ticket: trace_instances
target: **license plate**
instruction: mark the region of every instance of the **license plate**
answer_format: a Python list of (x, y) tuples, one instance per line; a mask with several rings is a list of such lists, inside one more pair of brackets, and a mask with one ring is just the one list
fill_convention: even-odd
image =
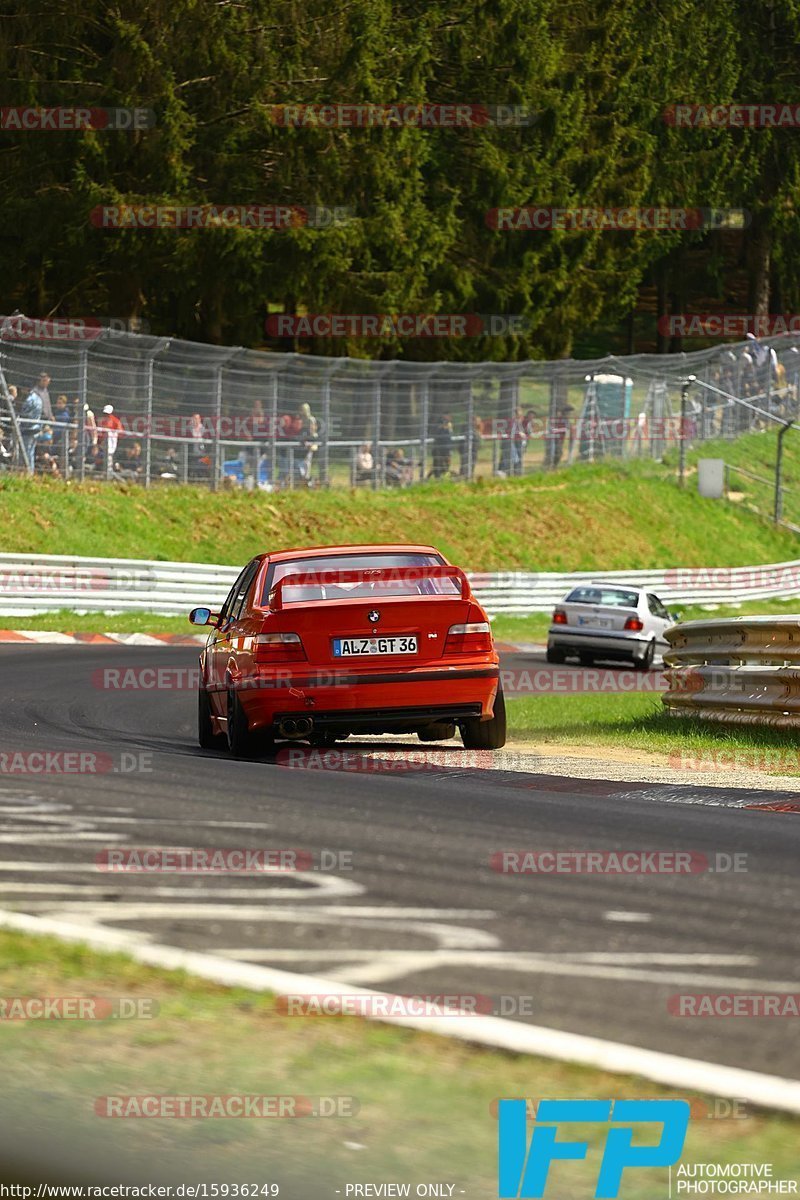
[(579, 617), (579, 624), (585, 626), (589, 626), (597, 628), (610, 628), (612, 623), (611, 620), (593, 617)]
[(393, 637), (346, 638), (333, 638), (333, 657), (372, 656), (408, 654), (417, 654), (417, 636), (399, 636)]

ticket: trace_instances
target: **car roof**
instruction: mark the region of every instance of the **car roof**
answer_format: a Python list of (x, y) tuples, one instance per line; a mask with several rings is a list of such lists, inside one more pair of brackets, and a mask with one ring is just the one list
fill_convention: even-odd
[(402, 543), (394, 544), (369, 543), (365, 544), (349, 544), (334, 546), (305, 547), (300, 549), (293, 549), (267, 553), (261, 556), (271, 562), (280, 562), (289, 559), (308, 558), (323, 555), (335, 555), (355, 552), (362, 553), (371, 552), (398, 553), (402, 552), (434, 554), (443, 557), (437, 549), (429, 545), (410, 544)]
[(619, 590), (634, 591), (643, 592), (648, 590), (636, 584), (628, 584), (623, 581), (588, 580), (574, 584), (570, 590), (577, 590), (582, 587), (595, 588), (607, 588)]

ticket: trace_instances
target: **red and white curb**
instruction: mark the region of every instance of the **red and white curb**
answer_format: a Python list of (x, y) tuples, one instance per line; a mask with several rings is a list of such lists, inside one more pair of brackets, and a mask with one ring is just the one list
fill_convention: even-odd
[[(744, 1101), (761, 1107), (800, 1115), (800, 1082), (747, 1070), (486, 1015), (473, 1015), (462, 1023), (447, 1017), (417, 1017), (375, 1013), (365, 1018), (520, 1054), (528, 1054), (643, 1078), (673, 1088)], [(101, 952), (122, 952), (139, 963), (172, 971), (185, 971), (219, 985), (282, 995), (320, 993), (340, 995), (388, 996), (335, 980), (299, 974), (156, 943), (135, 941), (137, 934), (100, 925), (84, 925), (0, 910), (0, 928), (38, 935), (55, 936), (65, 942), (82, 944)]]
[(166, 646), (203, 645), (206, 640), (206, 635), (190, 634), (103, 633), (84, 632), (66, 633), (51, 631), (0, 630), (0, 644), (34, 644), (97, 645), (107, 644), (137, 646)]

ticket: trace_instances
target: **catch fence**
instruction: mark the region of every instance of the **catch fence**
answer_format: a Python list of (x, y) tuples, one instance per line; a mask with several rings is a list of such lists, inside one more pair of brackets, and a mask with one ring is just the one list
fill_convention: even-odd
[[(695, 353), (513, 363), (370, 361), (219, 347), (110, 329), (92, 329), (90, 338), (44, 339), (27, 335), (17, 321), (0, 318), (0, 470), (35, 471), (77, 479), (130, 480), (146, 486), (197, 483), (213, 488), (404, 487), (428, 478), (521, 475), (578, 462), (614, 458), (662, 458), (668, 449), (739, 434), (796, 417), (800, 393), (800, 337), (786, 335), (754, 348), (752, 343), (714, 348)], [(51, 377), (43, 413), (25, 405), (42, 372)]]

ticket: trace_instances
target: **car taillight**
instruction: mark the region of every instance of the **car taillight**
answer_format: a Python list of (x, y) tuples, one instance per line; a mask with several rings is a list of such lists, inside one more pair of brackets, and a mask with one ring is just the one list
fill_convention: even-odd
[(641, 619), (637, 617), (630, 617), (625, 621), (624, 629), (630, 631), (643, 631), (644, 625)]
[(566, 612), (560, 609), (555, 609), (552, 616), (552, 623), (555, 624), (564, 625), (568, 624), (568, 620)]
[(490, 652), (492, 648), (492, 636), (488, 622), (475, 622), (464, 624), (458, 624), (451, 626), (448, 632), (445, 645), (445, 653), (473, 653)]
[(301, 640), (299, 635), (295, 633), (264, 633), (254, 636), (254, 662), (264, 664), (292, 661), (305, 661), (306, 659)]

